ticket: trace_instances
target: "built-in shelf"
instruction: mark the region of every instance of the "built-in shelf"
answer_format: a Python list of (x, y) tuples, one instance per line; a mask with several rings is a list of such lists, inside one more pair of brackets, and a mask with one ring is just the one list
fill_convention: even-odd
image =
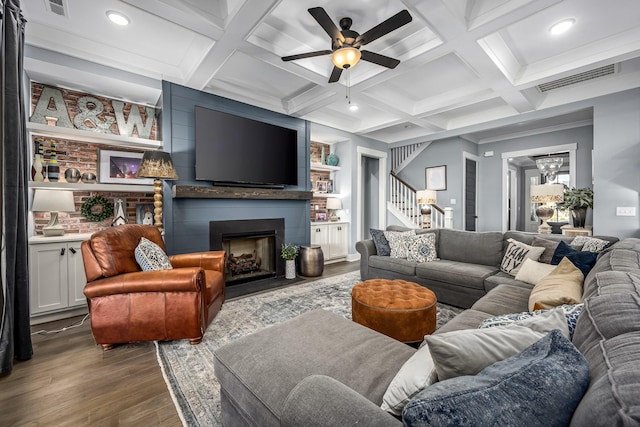
[(322, 171), (336, 171), (340, 170), (340, 166), (333, 166), (317, 163), (312, 163), (310, 164), (310, 168), (311, 170)]
[(284, 200), (312, 200), (313, 193), (309, 191), (292, 191), (276, 189), (249, 188), (237, 187), (210, 186), (201, 186), (173, 185), (173, 198), (199, 198), (222, 199), (261, 199)]
[(96, 143), (106, 145), (133, 148), (155, 149), (162, 148), (163, 144), (161, 140), (153, 140), (110, 134), (94, 132), (79, 129), (45, 125), (40, 123), (31, 122), (27, 122), (27, 130), (34, 136), (39, 136), (77, 141), (81, 142)]
[(97, 184), (79, 183), (53, 182), (42, 182), (30, 181), (28, 184), (29, 188), (39, 189), (57, 189), (62, 190), (85, 191), (94, 192), (98, 191), (113, 192), (151, 193), (154, 192), (154, 185), (115, 184), (105, 184), (95, 183)]
[(313, 198), (325, 198), (334, 197), (339, 198), (341, 197), (339, 193), (318, 193), (314, 192), (313, 194)]

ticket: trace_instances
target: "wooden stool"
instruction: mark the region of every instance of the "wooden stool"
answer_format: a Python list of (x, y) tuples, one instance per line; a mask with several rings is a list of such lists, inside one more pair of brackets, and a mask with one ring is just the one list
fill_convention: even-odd
[(437, 299), (434, 293), (429, 289), (414, 283), (402, 280), (373, 279), (356, 284), (352, 290), (352, 319), (356, 322), (402, 342), (411, 343), (422, 341), (425, 335), (433, 333), (436, 328)]

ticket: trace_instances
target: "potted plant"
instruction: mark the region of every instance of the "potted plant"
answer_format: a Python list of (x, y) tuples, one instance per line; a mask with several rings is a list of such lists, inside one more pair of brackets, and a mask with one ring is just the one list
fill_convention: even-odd
[(296, 277), (295, 268), (295, 259), (298, 255), (299, 247), (290, 243), (283, 243), (281, 249), (281, 254), (282, 258), (286, 261), (285, 278), (288, 279), (293, 279)]
[(589, 188), (571, 188), (565, 185), (564, 193), (563, 196), (564, 200), (557, 204), (558, 208), (571, 210), (574, 226), (582, 229), (585, 225), (587, 209), (589, 208), (593, 208), (593, 190)]

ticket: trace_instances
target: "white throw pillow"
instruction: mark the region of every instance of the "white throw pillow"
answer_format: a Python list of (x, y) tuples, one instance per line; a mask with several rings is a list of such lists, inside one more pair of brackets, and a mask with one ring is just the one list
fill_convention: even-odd
[(555, 265), (552, 265), (535, 261), (531, 259), (525, 259), (524, 263), (523, 263), (515, 277), (516, 280), (518, 280), (535, 285), (541, 280), (552, 272), (556, 267)]
[(502, 260), (500, 268), (502, 271), (513, 276), (516, 276), (522, 264), (524, 263), (525, 259), (532, 259), (537, 262), (545, 249), (544, 247), (533, 247), (512, 239), (507, 239), (509, 243)]
[(408, 247), (409, 243), (415, 235), (415, 230), (410, 230), (405, 232), (389, 231), (384, 231), (384, 235), (388, 241), (391, 249), (390, 254), (391, 258), (408, 258)]
[(446, 333), (427, 336), (425, 338), (435, 365), (439, 381), (465, 375), (475, 375), (489, 365), (515, 355), (540, 339), (554, 329), (559, 329), (565, 337), (569, 338), (569, 332), (564, 312), (558, 308), (541, 315), (513, 323), (509, 325), (483, 329), (472, 329), (452, 331)]
[(418, 393), (426, 387), (438, 381), (434, 363), (427, 345), (424, 345), (405, 362), (388, 387), (383, 397), (382, 409), (396, 416), (401, 416), (404, 406)]
[(138, 264), (143, 271), (162, 270), (168, 270), (173, 268), (168, 257), (161, 247), (146, 238), (142, 237), (138, 245), (135, 250), (135, 258)]
[(430, 262), (436, 260), (437, 256), (435, 242), (435, 233), (426, 233), (414, 236), (408, 246), (408, 253), (407, 260), (420, 263), (425, 262)]

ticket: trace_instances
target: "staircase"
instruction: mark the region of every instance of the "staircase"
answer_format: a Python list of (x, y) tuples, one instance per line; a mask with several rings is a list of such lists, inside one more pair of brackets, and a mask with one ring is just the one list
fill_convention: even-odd
[(445, 211), (436, 205), (430, 205), (431, 214), (421, 214), (421, 206), (417, 203), (416, 190), (396, 174), (400, 171), (428, 146), (430, 142), (391, 148), (391, 158), (392, 170), (390, 174), (390, 201), (388, 204), (388, 210), (393, 214), (406, 226), (410, 228), (444, 228), (445, 224)]

